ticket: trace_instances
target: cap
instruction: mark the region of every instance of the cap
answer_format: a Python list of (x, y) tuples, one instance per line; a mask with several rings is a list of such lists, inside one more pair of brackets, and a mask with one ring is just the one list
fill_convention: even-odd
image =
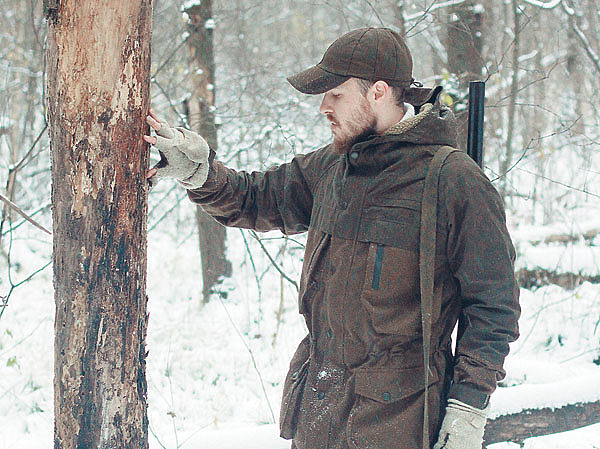
[(370, 27), (355, 30), (343, 35), (331, 44), (318, 64), (287, 78), (291, 85), (299, 91), (306, 94), (318, 94), (323, 93), (336, 87), (352, 77), (375, 81), (382, 80), (393, 86), (406, 88), (406, 101), (416, 105), (424, 104), (431, 95), (431, 89), (411, 86), (415, 83), (412, 74), (413, 63), (411, 53), (403, 38), (396, 32), (388, 28), (378, 28)]

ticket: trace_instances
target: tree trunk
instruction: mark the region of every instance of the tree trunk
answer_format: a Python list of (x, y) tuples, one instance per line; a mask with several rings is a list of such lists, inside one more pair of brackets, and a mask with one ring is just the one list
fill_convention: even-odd
[(513, 150), (515, 130), (516, 112), (516, 105), (519, 88), (519, 61), (521, 42), (521, 25), (520, 20), (521, 10), (516, 0), (512, 0), (512, 10), (514, 23), (513, 28), (514, 36), (512, 52), (512, 73), (508, 111), (508, 118), (505, 156), (502, 162), (500, 172), (501, 176), (503, 176), (501, 184), (500, 193), (504, 200), (506, 201), (508, 195), (510, 174), (508, 172), (511, 168), (513, 157)]
[[(449, 72), (456, 75), (459, 81), (459, 90), (466, 95), (470, 81), (481, 79), (481, 75), (484, 62), (482, 55), (483, 25), (484, 10), (480, 5), (471, 0), (450, 8), (450, 18), (443, 43), (446, 50)], [(458, 147), (466, 150), (468, 122), (468, 114), (466, 108), (456, 111), (458, 129)]]
[(145, 364), (146, 310), (146, 236), (147, 192), (145, 172), (148, 162), (147, 146), (140, 137), (149, 131), (144, 121), (149, 105), (150, 56), (152, 0), (44, 0), (49, 27), (47, 58), (48, 115), (51, 138), (54, 271), (55, 303), (55, 377), (54, 381), (55, 449), (96, 448), (148, 448)]
[[(215, 106), (215, 71), (213, 41), (214, 20), (212, 16), (212, 0), (203, 0), (198, 3), (188, 7), (185, 11), (189, 18), (188, 25), (189, 38), (190, 62), (193, 68), (192, 85), (192, 94), (187, 106), (191, 128), (197, 130), (206, 140), (212, 149), (216, 151), (218, 144), (214, 110)], [(201, 207), (197, 205), (196, 212), (202, 268), (203, 286), (203, 302), (207, 303), (211, 295), (224, 278), (231, 276), (231, 263), (227, 260), (225, 252), (226, 231), (225, 227), (215, 221)]]

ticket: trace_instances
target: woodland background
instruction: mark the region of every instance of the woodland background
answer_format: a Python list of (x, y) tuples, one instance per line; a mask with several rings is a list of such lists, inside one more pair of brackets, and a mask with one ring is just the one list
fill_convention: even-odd
[[(600, 16), (597, 0), (368, 1), (238, 0), (204, 2), (200, 22), (185, 12), (200, 2), (154, 1), (152, 56), (152, 103), (155, 110), (173, 124), (195, 128), (194, 102), (200, 95), (217, 129), (218, 157), (232, 167), (249, 170), (264, 169), (326, 144), (331, 137), (325, 120), (318, 112), (319, 97), (304, 96), (293, 89), (284, 78), (317, 62), (328, 45), (342, 33), (361, 26), (387, 26), (405, 33), (413, 53), (415, 78), (427, 86), (444, 85), (443, 97), (464, 124), (468, 80), (486, 79), (485, 171), (505, 199), (510, 229), (517, 247), (523, 306), (522, 335), (507, 363), (508, 375), (503, 387), (547, 384), (584, 375), (600, 375), (600, 269), (598, 248), (600, 228), (600, 118), (597, 97), (600, 87)], [(203, 221), (178, 185), (164, 180), (150, 191), (148, 226), (148, 288), (150, 319), (148, 331), (150, 428), (156, 447), (202, 447), (191, 443), (209, 429), (276, 422), (282, 382), (290, 356), (305, 332), (296, 307), (297, 280), (302, 260), (303, 236), (284, 238), (278, 233), (256, 234), (227, 229), (223, 267), (207, 289), (198, 248), (203, 237)], [(0, 435), (9, 435), (0, 447), (38, 447), (52, 432), (52, 348), (53, 320), (51, 239), (2, 202), (0, 226)], [(49, 230), (52, 226), (50, 195), (50, 159), (45, 107), (45, 22), (40, 0), (1, 0), (0, 19), (0, 192)], [(199, 67), (194, 39), (197, 30), (210, 30), (215, 66)], [(594, 428), (591, 438), (581, 437), (581, 448), (599, 447), (600, 429)], [(530, 447), (561, 447), (531, 441)], [(214, 67), (214, 80), (204, 77)], [(600, 397), (577, 397), (597, 401)]]

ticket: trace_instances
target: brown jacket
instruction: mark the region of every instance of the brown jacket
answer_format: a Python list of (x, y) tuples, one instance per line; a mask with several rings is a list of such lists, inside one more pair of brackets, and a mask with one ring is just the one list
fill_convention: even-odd
[[(328, 147), (295, 157), (292, 161), (265, 172), (236, 172), (213, 160), (208, 182), (199, 190), (189, 192), (189, 196), (222, 224), (264, 231), (279, 228), (285, 235), (308, 231), (299, 295), (299, 311), (304, 315), (309, 331), (294, 355), (285, 382), (280, 421), (282, 437), (293, 438), (297, 449), (412, 449), (421, 448), (423, 417), (423, 362), (418, 261), (420, 204), (428, 163), (441, 145), (455, 145), (454, 119), (451, 112), (437, 103), (381, 135), (355, 145), (348, 156), (337, 156)], [(437, 232), (429, 405), (431, 436), (434, 444), (448, 395), (482, 408), (504, 374), (502, 366), (511, 341), (517, 339), (518, 291), (513, 272), (514, 250), (505, 225), (505, 216), (501, 199), (485, 175), (467, 155), (461, 152), (450, 155), (441, 171)], [(459, 318), (461, 322), (455, 356), (450, 348), (451, 333)]]

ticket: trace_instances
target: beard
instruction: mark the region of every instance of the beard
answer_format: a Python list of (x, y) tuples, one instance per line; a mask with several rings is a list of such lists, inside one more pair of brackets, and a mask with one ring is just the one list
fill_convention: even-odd
[(342, 155), (348, 154), (354, 145), (365, 140), (370, 136), (376, 133), (376, 125), (377, 121), (374, 113), (371, 107), (367, 101), (363, 100), (359, 105), (356, 111), (353, 111), (348, 119), (342, 124), (334, 116), (330, 116), (330, 120), (338, 124), (338, 126), (342, 125), (334, 135), (333, 143), (332, 147), (335, 153)]

